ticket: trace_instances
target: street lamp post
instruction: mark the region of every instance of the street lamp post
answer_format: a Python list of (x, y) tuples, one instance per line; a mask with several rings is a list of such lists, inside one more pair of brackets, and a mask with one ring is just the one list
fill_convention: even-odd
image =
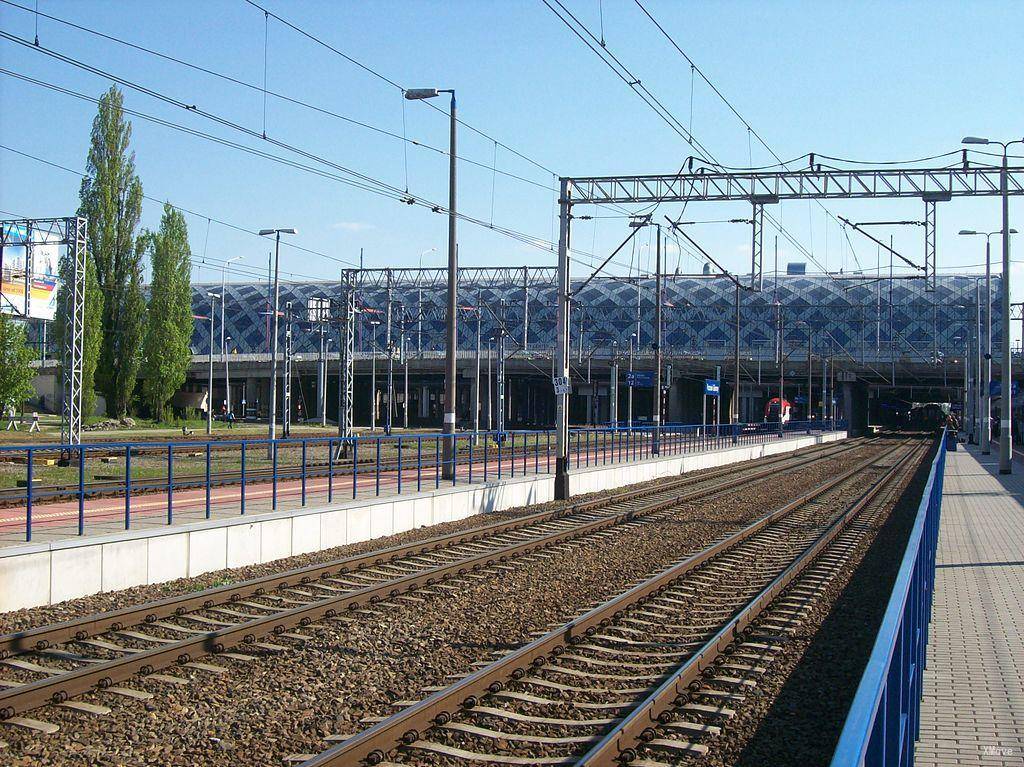
[(213, 393), (213, 366), (214, 344), (214, 319), (216, 314), (215, 309), (214, 302), (222, 297), (220, 294), (208, 292), (207, 296), (210, 300), (210, 314), (209, 319), (210, 323), (209, 334), (209, 363), (208, 384), (207, 407), (207, 416), (206, 435), (212, 435)]
[(228, 265), (243, 258), (244, 257), (240, 255), (228, 259), (222, 264), (221, 297), (220, 343), (225, 367), (225, 385), (226, 389), (225, 398), (225, 407), (228, 413), (231, 409), (231, 400), (230, 387), (228, 377), (228, 364), (226, 354), (225, 339), (226, 283), (226, 270)]
[(999, 144), (1003, 148), (1000, 182), (1000, 190), (1002, 198), (1002, 260), (1001, 301), (1002, 321), (1001, 325), (1003, 344), (1002, 349), (1000, 433), (999, 468), (1000, 474), (1012, 474), (1012, 363), (1010, 337), (1010, 243), (1008, 177), (1008, 147), (1016, 143), (1024, 143), (1024, 138), (1003, 142), (979, 137), (967, 136), (962, 139), (963, 144)]
[[(444, 408), (443, 434), (454, 435), (456, 416), (457, 298), (458, 265), (456, 224), (457, 220), (456, 181), (457, 158), (456, 153), (456, 98), (454, 89), (420, 88), (405, 90), (405, 98), (411, 100), (421, 100), (433, 98), (442, 93), (450, 93), (449, 197), (448, 212), (448, 276)], [(445, 479), (451, 479), (454, 468), (454, 438), (443, 440), (443, 469)]]
[(273, 289), (272, 321), (270, 387), (270, 396), (268, 426), (268, 437), (271, 442), (268, 446), (268, 456), (272, 456), (273, 442), (276, 438), (276, 411), (277, 377), (278, 339), (279, 328), (278, 321), (280, 292), (279, 269), (279, 258), (280, 238), (281, 234), (297, 234), (297, 230), (293, 228), (280, 228), (276, 229), (263, 229), (258, 232), (260, 236), (275, 235), (275, 247)]
[[(997, 234), (1001, 234), (1002, 230), (987, 232), (963, 229), (958, 234), (962, 236), (984, 236), (986, 241), (984, 306), (985, 310), (984, 325), (985, 339), (984, 366), (982, 378), (982, 409), (981, 414), (982, 422), (981, 443), (983, 455), (991, 454), (991, 393), (992, 369), (992, 327), (991, 304), (991, 237)], [(1009, 235), (1017, 234), (1017, 229), (1009, 229)]]
[(629, 358), (628, 364), (629, 376), (627, 376), (627, 414), (628, 428), (632, 431), (633, 421), (633, 386), (630, 380), (633, 372), (634, 348), (637, 338), (634, 332), (630, 337)]
[[(225, 385), (226, 389), (225, 400), (225, 417), (232, 412), (232, 402), (230, 384), (230, 375), (228, 349), (232, 339), (230, 335), (225, 337), (222, 347), (224, 349), (225, 375)], [(223, 299), (221, 302), (223, 307)]]
[(422, 269), (422, 262), (423, 256), (427, 254), (432, 252), (436, 252), (436, 247), (432, 247), (425, 250), (420, 253), (418, 263), (419, 269)]
[(609, 405), (609, 420), (612, 428), (618, 429), (618, 388), (619, 378), (618, 341), (612, 341), (610, 380)]

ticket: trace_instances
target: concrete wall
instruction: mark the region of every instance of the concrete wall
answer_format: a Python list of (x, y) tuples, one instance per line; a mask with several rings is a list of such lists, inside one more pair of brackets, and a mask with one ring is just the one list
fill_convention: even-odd
[[(124, 533), (0, 549), (0, 612), (49, 604), (97, 593), (199, 575), (207, 572), (249, 565), (358, 542), (485, 513), (552, 500), (555, 482), (550, 474), (465, 487), (449, 488), (405, 496), (337, 504), (327, 507), (280, 512)], [(742, 446), (713, 453), (694, 454), (575, 471), (570, 478), (570, 492), (574, 495), (610, 489), (653, 479), (794, 450), (845, 437), (845, 432), (818, 436), (802, 436), (760, 445)]]

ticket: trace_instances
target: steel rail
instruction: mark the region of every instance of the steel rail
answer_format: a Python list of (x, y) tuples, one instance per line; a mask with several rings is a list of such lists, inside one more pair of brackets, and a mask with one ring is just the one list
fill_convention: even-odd
[[(298, 568), (187, 594), (173, 596), (137, 605), (0, 636), (0, 661), (17, 653), (44, 650), (56, 644), (88, 638), (107, 631), (120, 631), (132, 625), (152, 622), (198, 609), (208, 609), (218, 604), (233, 602), (271, 590), (305, 584), (324, 577), (347, 574), (362, 567), (386, 564), (403, 558), (429, 553), (574, 515), (596, 511), (621, 503), (642, 499), (735, 474), (737, 466), (728, 466), (699, 476), (686, 476), (660, 485), (618, 492), (588, 501), (570, 503), (558, 508), (500, 522)], [(792, 471), (821, 460), (826, 460), (872, 443), (868, 442), (841, 443), (837, 449), (832, 446), (799, 455), (790, 454), (759, 462), (749, 467), (758, 471), (737, 477), (725, 489), (766, 478), (779, 470), (776, 464), (797, 460), (784, 470)]]
[[(304, 627), (321, 617), (334, 618), (346, 610), (351, 610), (500, 563), (529, 552), (602, 530), (700, 498), (709, 497), (776, 474), (777, 469), (768, 468), (753, 475), (735, 478), (711, 487), (657, 501), (639, 509), (630, 509), (570, 528), (400, 577), (378, 583), (263, 616), (146, 650), (133, 651), (120, 658), (91, 664), (62, 674), (0, 690), (0, 721), (48, 703), (62, 703), (75, 696), (96, 689), (104, 689), (137, 673), (148, 674), (175, 663), (186, 664), (203, 655), (220, 653), (237, 644), (254, 642), (265, 636), (283, 633), (293, 626)], [(130, 624), (128, 617), (110, 622), (110, 613), (11, 636), (24, 651), (44, 650), (52, 644), (125, 628)], [(210, 592), (229, 593), (238, 588), (228, 586), (182, 599), (172, 598), (155, 603), (170, 607), (176, 604), (175, 615), (186, 612), (184, 605), (201, 599), (202, 607), (212, 607), (214, 603), (207, 600)], [(155, 621), (146, 611), (148, 605), (116, 612), (129, 615), (138, 623)], [(352, 558), (375, 564), (386, 562), (379, 551)], [(291, 573), (337, 570), (335, 564), (310, 566)], [(585, 505), (607, 505), (608, 499), (598, 499)], [(77, 624), (79, 634), (68, 635), (70, 624)], [(817, 456), (797, 463), (801, 465), (823, 459)], [(287, 576), (271, 576), (271, 581), (280, 581)], [(427, 542), (413, 545), (418, 551)], [(42, 638), (48, 631), (51, 638)]]
[(796, 510), (871, 467), (880, 460), (901, 450), (904, 445), (899, 445), (844, 472), (781, 508), (764, 516), (742, 529), (570, 622), (525, 645), (492, 664), (390, 717), (303, 763), (302, 767), (350, 767), (357, 764), (376, 765), (385, 760), (389, 752), (402, 745), (410, 745), (420, 739), (420, 733), (436, 725), (447, 724), (459, 709), (475, 707), (482, 696), (500, 691), (508, 681), (522, 678), (531, 666), (542, 665), (550, 655), (560, 655), (568, 645), (575, 645), (608, 624), (624, 610), (661, 591), (668, 584), (758, 533)]
[(643, 741), (654, 736), (653, 728), (670, 721), (671, 710), (684, 703), (694, 691), (692, 687), (698, 680), (762, 613), (873, 500), (895, 479), (903, 474), (907, 466), (915, 466), (926, 448), (921, 446), (896, 463), (868, 490), (809, 545), (797, 558), (697, 651), (682, 664), (646, 698), (638, 704), (576, 763), (576, 767), (619, 767), (634, 760)]

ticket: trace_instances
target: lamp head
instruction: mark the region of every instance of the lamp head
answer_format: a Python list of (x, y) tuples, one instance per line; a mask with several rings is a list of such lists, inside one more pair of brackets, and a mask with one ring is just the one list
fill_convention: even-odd
[(962, 144), (985, 145), (990, 143), (989, 139), (981, 137), (967, 136), (962, 139)]
[(438, 89), (434, 88), (414, 88), (405, 90), (404, 95), (407, 100), (420, 100), (432, 98), (439, 95)]

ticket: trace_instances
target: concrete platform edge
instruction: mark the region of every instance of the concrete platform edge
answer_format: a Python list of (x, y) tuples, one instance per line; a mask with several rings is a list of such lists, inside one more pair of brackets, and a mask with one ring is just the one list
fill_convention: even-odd
[[(554, 475), (541, 474), (469, 486), (443, 488), (422, 493), (334, 504), (327, 507), (299, 509), (102, 536), (72, 539), (0, 549), (0, 612), (50, 604), (102, 592), (196, 576), (219, 569), (241, 567), (373, 539), (484, 513), (551, 501), (554, 493)], [(845, 438), (846, 431), (796, 437), (773, 442), (576, 470), (570, 474), (570, 494), (577, 495), (607, 490), (659, 478), (774, 455)]]

